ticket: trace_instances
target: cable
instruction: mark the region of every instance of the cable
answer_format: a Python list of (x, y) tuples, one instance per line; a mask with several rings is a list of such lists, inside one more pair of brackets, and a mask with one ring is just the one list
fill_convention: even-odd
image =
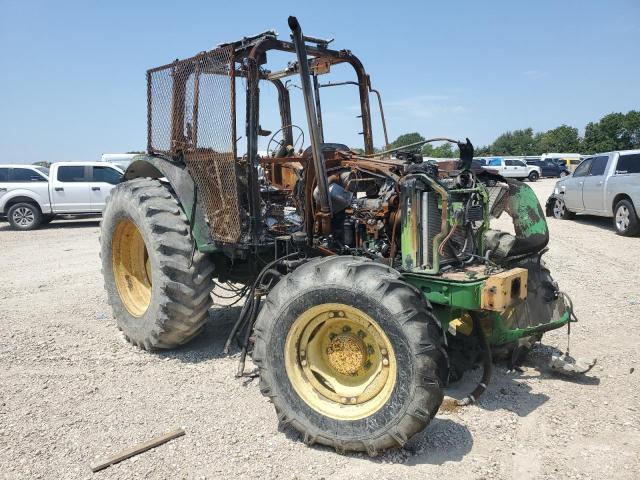
[(249, 291), (247, 300), (245, 302), (238, 318), (234, 324), (230, 333), (225, 343), (223, 350), (225, 354), (229, 354), (230, 347), (233, 340), (237, 333), (241, 331), (247, 321), (246, 314), (252, 311), (252, 310), (256, 295), (256, 288), (260, 285), (265, 274), (271, 270), (276, 265), (281, 262), (294, 256), (299, 256), (300, 252), (295, 252), (279, 258), (267, 264), (260, 272), (256, 278)]
[(463, 399), (457, 402), (458, 405), (463, 406), (469, 405), (476, 402), (477, 400), (486, 390), (492, 375), (492, 357), (491, 348), (478, 317), (478, 314), (472, 312), (473, 326), (474, 330), (480, 342), (483, 352), (483, 374), (480, 381), (474, 390)]

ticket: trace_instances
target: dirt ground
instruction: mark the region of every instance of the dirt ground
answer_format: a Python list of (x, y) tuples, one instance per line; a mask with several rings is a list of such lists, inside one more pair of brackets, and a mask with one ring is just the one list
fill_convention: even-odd
[[(222, 355), (222, 344), (238, 309), (213, 308), (205, 333), (183, 349), (164, 353), (147, 353), (127, 344), (116, 327), (105, 299), (98, 255), (99, 221), (57, 221), (35, 232), (14, 232), (0, 225), (0, 478), (26, 478), (285, 478), (357, 479), (361, 478), (552, 479), (631, 479), (640, 476), (640, 238), (617, 237), (608, 218), (580, 217), (574, 221), (549, 220), (551, 234), (550, 251), (544, 256), (561, 288), (572, 296), (580, 322), (572, 327), (571, 352), (576, 356), (597, 356), (597, 366), (580, 381), (555, 377), (546, 366), (552, 352), (566, 348), (566, 330), (547, 333), (521, 372), (509, 373), (504, 365), (497, 365), (491, 386), (477, 405), (440, 412), (429, 427), (405, 448), (373, 459), (361, 454), (340, 455), (324, 447), (306, 447), (294, 432), (279, 431), (273, 406), (260, 394), (256, 380), (234, 378), (237, 358)], [(181, 425), (187, 435), (93, 475), (89, 463)], [(469, 391), (480, 372), (472, 371), (449, 394), (456, 395)], [(555, 181), (545, 180), (532, 184), (542, 202), (546, 199)]]

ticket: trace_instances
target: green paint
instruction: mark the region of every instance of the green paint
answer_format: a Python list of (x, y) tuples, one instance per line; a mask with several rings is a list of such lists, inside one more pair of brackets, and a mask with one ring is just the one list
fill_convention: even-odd
[(405, 280), (420, 290), (427, 300), (432, 304), (434, 313), (441, 324), (443, 331), (448, 331), (448, 323), (470, 311), (481, 312), (485, 318), (492, 318), (491, 334), (488, 341), (492, 345), (500, 345), (516, 341), (521, 338), (559, 328), (567, 324), (571, 312), (567, 309), (560, 318), (549, 323), (541, 325), (523, 328), (509, 328), (500, 313), (481, 309), (481, 295), (485, 282), (485, 277), (480, 280), (470, 278), (469, 281), (458, 281), (444, 280), (440, 277), (413, 273), (403, 274)]
[(541, 325), (523, 328), (516, 328), (510, 329), (504, 324), (502, 315), (495, 313), (493, 315), (493, 327), (492, 332), (489, 338), (490, 345), (499, 345), (516, 341), (521, 338), (563, 327), (568, 323), (570, 316), (570, 312), (568, 308), (561, 317), (557, 320)]
[(508, 207), (513, 219), (515, 232), (517, 236), (527, 238), (537, 234), (547, 235), (548, 229), (544, 214), (534, 191), (527, 185), (522, 183), (515, 188), (512, 184), (508, 202)]
[(467, 310), (481, 310), (481, 293), (484, 286), (484, 278), (480, 280), (469, 278), (469, 281), (461, 282), (445, 280), (440, 277), (430, 276), (412, 273), (403, 275), (405, 279), (420, 290), (423, 294), (431, 303), (456, 308)]

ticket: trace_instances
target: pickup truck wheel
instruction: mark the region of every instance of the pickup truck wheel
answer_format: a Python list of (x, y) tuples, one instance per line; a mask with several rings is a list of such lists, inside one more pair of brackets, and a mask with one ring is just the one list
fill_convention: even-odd
[(12, 228), (18, 230), (32, 230), (37, 228), (42, 222), (42, 214), (40, 210), (36, 205), (29, 203), (17, 203), (9, 208), (7, 214), (7, 218)]
[(196, 336), (205, 326), (212, 301), (210, 296), (214, 266), (210, 258), (196, 249), (189, 228), (188, 220), (170, 187), (157, 180), (138, 178), (120, 184), (111, 191), (104, 210), (100, 235), (102, 270), (108, 302), (119, 327), (128, 341), (143, 349), (168, 349), (184, 344)]
[(535, 182), (539, 179), (539, 175), (537, 171), (531, 171), (528, 177), (529, 181), (534, 182)]
[(556, 198), (554, 203), (553, 210), (553, 214), (554, 218), (558, 219), (567, 220), (571, 219), (575, 217), (575, 213), (572, 212), (567, 209), (565, 203), (562, 199)]
[(640, 233), (640, 222), (633, 206), (629, 200), (622, 200), (616, 204), (614, 215), (614, 225), (617, 234), (624, 236), (634, 236)]

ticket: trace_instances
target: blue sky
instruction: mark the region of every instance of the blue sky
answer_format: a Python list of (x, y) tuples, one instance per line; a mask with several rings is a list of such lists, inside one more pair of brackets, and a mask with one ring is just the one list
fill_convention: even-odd
[[(565, 123), (583, 129), (586, 123), (611, 112), (640, 109), (640, 1), (552, 1), (344, 2), (255, 2), (73, 1), (61, 2), (0, 0), (0, 163), (99, 159), (100, 154), (142, 149), (146, 146), (146, 69), (213, 48), (216, 44), (272, 28), (288, 39), (287, 15), (297, 15), (307, 35), (335, 37), (334, 48), (350, 48), (363, 62), (384, 100), (391, 139), (412, 130), (427, 136), (470, 137), (474, 144), (487, 144), (504, 131), (531, 126), (539, 132)], [(360, 146), (356, 91), (345, 88), (323, 90), (326, 140)], [(276, 130), (276, 118), (263, 107), (262, 127)], [(334, 69), (331, 80), (351, 80), (353, 75), (348, 69)], [(376, 146), (383, 143), (379, 125), (375, 124)], [(294, 114), (294, 122), (304, 125), (304, 117)]]

